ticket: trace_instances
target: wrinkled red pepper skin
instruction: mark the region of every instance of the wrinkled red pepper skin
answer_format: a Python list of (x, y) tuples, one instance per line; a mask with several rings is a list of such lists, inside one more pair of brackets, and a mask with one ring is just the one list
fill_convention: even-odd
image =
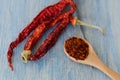
[[(76, 6), (74, 2), (72, 1), (74, 0), (63, 0), (64, 2), (68, 2), (72, 7), (70, 11), (66, 12), (63, 13), (57, 16), (56, 17), (44, 22), (43, 23), (45, 27), (42, 28), (42, 25), (40, 29), (40, 26), (37, 28), (35, 30), (31, 36), (30, 36), (25, 45), (24, 50), (31, 50), (32, 48), (42, 36), (44, 32), (45, 31), (56, 24), (61, 20), (62, 20), (62, 19), (65, 15), (72, 14), (75, 12), (76, 8)], [(35, 36), (39, 36), (40, 37), (35, 37)], [(40, 30), (41, 29), (43, 30)], [(36, 30), (37, 30), (37, 31), (36, 32)], [(36, 35), (37, 34), (39, 35)], [(33, 39), (33, 37), (34, 37), (34, 38)]]
[(46, 27), (44, 23), (43, 23), (37, 27), (27, 41), (26, 45), (25, 46), (25, 50), (29, 50), (33, 47), (30, 46), (34, 46), (39, 39), (45, 31), (46, 30), (45, 26)]
[(30, 57), (30, 60), (34, 60), (32, 61), (38, 60), (45, 55), (50, 48), (54, 46), (60, 36), (65, 28), (66, 28), (69, 22), (69, 18), (65, 18), (65, 20), (64, 18), (60, 24), (59, 22), (59, 25), (50, 33), (46, 39), (41, 45), (37, 51), (34, 55)]
[(62, 21), (49, 35), (47, 38), (41, 45), (35, 53), (35, 54), (30, 57), (30, 60), (34, 60), (32, 61), (38, 60), (45, 55), (50, 48), (54, 46), (59, 37), (64, 29), (65, 29), (68, 24), (70, 20), (69, 19), (74, 12), (75, 12), (76, 8), (76, 7), (75, 3), (71, 0), (67, 0), (65, 1), (70, 1), (71, 6), (72, 6), (70, 10), (66, 12), (61, 16), (58, 18), (62, 17), (63, 20)]
[[(61, 30), (62, 29), (62, 26), (61, 25), (64, 24), (65, 20), (63, 20), (61, 25), (59, 24), (59, 26), (57, 26), (57, 28), (54, 29), (54, 31), (50, 33), (50, 35), (48, 36), (48, 38), (44, 41), (36, 53), (30, 58), (30, 60), (37, 60), (39, 59), (47, 53), (47, 51), (53, 46), (53, 44), (55, 44), (57, 40), (59, 38), (59, 36), (61, 33), (63, 31)], [(52, 23), (48, 23), (48, 26), (46, 22), (46, 29), (49, 29), (51, 26), (55, 25), (56, 23), (62, 19), (66, 18), (66, 21), (67, 21), (67, 18), (70, 18), (71, 16), (75, 11), (76, 10), (76, 6), (74, 2), (70, 2), (71, 5), (72, 6), (71, 9), (69, 11), (65, 12), (58, 16), (57, 18), (55, 18), (54, 20), (52, 20), (53, 22)], [(57, 37), (56, 36), (54, 36), (54, 34), (57, 34)], [(60, 29), (61, 31), (60, 33), (59, 30), (56, 29)], [(56, 38), (52, 38), (52, 37), (56, 37)], [(54, 43), (50, 42), (53, 41)], [(56, 40), (55, 42), (54, 40)], [(29, 43), (29, 41), (27, 43)], [(43, 50), (44, 52), (42, 52)], [(71, 0), (68, 0), (71, 1)], [(61, 26), (61, 29), (60, 26)], [(51, 39), (54, 39), (54, 40)], [(40, 31), (41, 32), (41, 30)], [(55, 33), (53, 34), (53, 33)], [(36, 45), (34, 44), (34, 45)], [(32, 47), (32, 46), (30, 45)], [(24, 49), (25, 50), (25, 48)], [(41, 33), (42, 34), (42, 33)], [(51, 44), (50, 44), (51, 43)], [(29, 45), (29, 44), (28, 44)], [(45, 45), (46, 45), (46, 46)], [(47, 48), (48, 47), (48, 48)], [(47, 49), (46, 49), (47, 48)]]
[(44, 9), (34, 18), (32, 22), (23, 29), (21, 33), (20, 31), (20, 35), (19, 33), (18, 38), (16, 38), (16, 40), (10, 43), (7, 54), (8, 63), (11, 69), (12, 71), (13, 69), (11, 58), (13, 54), (13, 49), (18, 46), (18, 44), (22, 42), (30, 33), (32, 30), (33, 30), (40, 24), (44, 21), (45, 21), (53, 17), (54, 17), (60, 13), (61, 13), (61, 12), (69, 3), (63, 0), (61, 0), (61, 1), (54, 5), (48, 7)]
[(58, 16), (55, 16), (57, 17), (50, 19), (52, 20), (46, 21), (44, 22), (39, 25), (34, 31), (28, 39), (24, 47), (24, 50), (30, 50), (33, 49), (31, 48), (35, 46), (34, 45), (39, 41), (37, 40), (41, 40), (40, 39), (46, 30), (47, 30), (59, 22), (63, 19), (63, 16), (68, 14), (69, 13), (65, 12), (63, 13)]
[(49, 6), (43, 10), (34, 18), (32, 22), (23, 29), (21, 33), (20, 31), (20, 35), (19, 33), (18, 38), (16, 38), (16, 40), (10, 43), (7, 54), (8, 63), (12, 71), (13, 69), (11, 58), (13, 54), (13, 49), (18, 46), (18, 44), (22, 42), (30, 33), (30, 32), (40, 25), (41, 23), (50, 19), (60, 14), (63, 9), (68, 5), (70, 4), (70, 5), (74, 6), (73, 2), (74, 4), (73, 0), (61, 0), (61, 1), (54, 5), (50, 6)]

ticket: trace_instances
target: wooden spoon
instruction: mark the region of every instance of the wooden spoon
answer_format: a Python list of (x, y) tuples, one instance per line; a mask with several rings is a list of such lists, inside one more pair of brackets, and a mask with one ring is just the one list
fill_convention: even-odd
[[(86, 64), (95, 67), (105, 73), (106, 75), (108, 75), (112, 80), (120, 80), (120, 75), (111, 69), (107, 67), (106, 65), (100, 60), (96, 54), (92, 46), (91, 45), (88, 41), (85, 40), (86, 40), (81, 38), (82, 40), (84, 40), (88, 45), (89, 46), (89, 53), (87, 57), (85, 60), (77, 60), (74, 57), (71, 56), (66, 52), (65, 45), (64, 45), (64, 51), (65, 53), (70, 59), (78, 63)], [(80, 38), (79, 38), (80, 39)]]

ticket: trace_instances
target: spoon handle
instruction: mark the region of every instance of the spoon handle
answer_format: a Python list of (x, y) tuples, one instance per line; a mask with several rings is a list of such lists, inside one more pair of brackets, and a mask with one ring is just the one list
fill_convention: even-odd
[(92, 57), (95, 57), (91, 59), (90, 64), (91, 65), (97, 68), (102, 71), (107, 75), (113, 80), (120, 80), (120, 75), (108, 67), (100, 60), (96, 54), (92, 55)]

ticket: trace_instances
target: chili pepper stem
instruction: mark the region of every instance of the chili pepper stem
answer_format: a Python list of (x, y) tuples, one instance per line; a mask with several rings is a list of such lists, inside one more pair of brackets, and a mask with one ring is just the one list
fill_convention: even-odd
[(77, 24), (91, 28), (93, 28), (98, 29), (103, 35), (104, 33), (104, 31), (101, 27), (89, 24), (86, 23), (80, 20), (76, 17), (74, 17), (74, 19), (72, 23), (73, 25)]
[(22, 62), (27, 63), (28, 63), (28, 60), (31, 54), (32, 54), (31, 50), (24, 50), (21, 54), (21, 58)]

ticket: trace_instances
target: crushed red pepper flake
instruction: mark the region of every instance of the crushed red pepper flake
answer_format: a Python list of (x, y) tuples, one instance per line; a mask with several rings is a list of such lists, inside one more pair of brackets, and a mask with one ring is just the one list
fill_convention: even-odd
[(77, 60), (85, 60), (89, 53), (89, 47), (87, 43), (81, 39), (80, 38), (72, 37), (73, 38), (69, 38), (69, 39), (65, 41), (65, 47), (66, 51), (69, 55), (70, 56), (71, 56)]

